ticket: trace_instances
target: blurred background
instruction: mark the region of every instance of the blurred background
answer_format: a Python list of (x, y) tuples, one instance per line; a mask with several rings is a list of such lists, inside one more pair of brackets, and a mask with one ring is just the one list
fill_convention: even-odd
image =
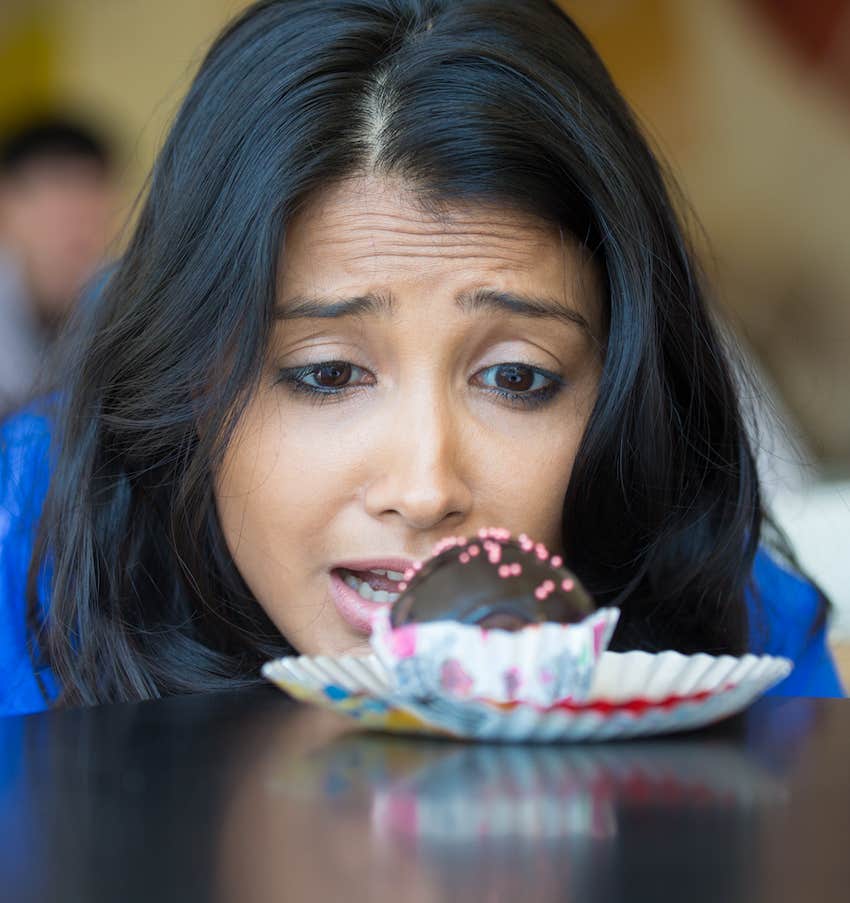
[[(760, 455), (769, 502), (805, 565), (837, 603), (832, 632), (837, 643), (850, 637), (850, 0), (560, 0), (595, 44), (687, 200), (693, 238), (714, 289), (716, 303), (736, 335), (755, 380), (745, 389), (761, 424)], [(33, 124), (49, 122), (54, 131), (46, 153), (0, 157), (0, 381), (9, 370), (7, 397), (24, 391), (80, 287), (104, 261), (119, 254), (134, 203), (183, 94), (212, 37), (246, 2), (233, 0), (0, 0), (0, 148)], [(38, 275), (40, 259), (55, 262), (50, 273)], [(48, 238), (47, 249), (26, 247)]]

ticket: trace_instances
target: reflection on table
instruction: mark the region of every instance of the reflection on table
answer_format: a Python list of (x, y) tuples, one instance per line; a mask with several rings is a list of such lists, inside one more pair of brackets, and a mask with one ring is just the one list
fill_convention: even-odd
[(850, 836), (850, 787), (845, 755), (850, 745), (850, 708), (841, 701), (763, 701), (749, 713), (711, 730), (649, 741), (589, 746), (482, 745), (392, 737), (360, 732), (336, 715), (289, 703), (272, 689), (64, 712), (0, 722), (4, 793), (0, 799), (0, 873), (14, 900), (239, 900), (302, 899), (439, 900), (605, 899), (664, 900), (804, 899), (815, 875), (822, 900), (844, 899), (848, 874), (843, 838)]

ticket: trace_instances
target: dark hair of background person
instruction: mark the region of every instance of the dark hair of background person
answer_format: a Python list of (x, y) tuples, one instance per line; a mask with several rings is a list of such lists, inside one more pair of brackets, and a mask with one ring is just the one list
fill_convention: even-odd
[[(598, 397), (582, 440), (564, 505), (563, 536), (567, 560), (599, 602), (622, 607), (613, 648), (742, 654), (749, 644), (745, 593), (763, 522), (757, 475), (727, 355), (656, 161), (597, 54), (566, 14), (547, 0), (272, 0), (252, 7), (223, 32), (204, 60), (159, 156), (129, 249), (80, 333), (58, 431), (58, 456), (30, 572), (28, 617), (39, 663), (52, 667), (68, 704), (134, 699), (254, 682), (263, 660), (291, 651), (237, 572), (218, 525), (210, 479), (260, 373), (273, 318), (277, 271), (290, 219), (315, 191), (360, 171), (393, 174), (415, 186), (425, 204), (487, 202), (521, 209), (555, 224), (590, 251), (603, 278), (608, 333)], [(41, 624), (37, 576), (49, 563), (52, 573), (50, 617)]]
[(105, 172), (111, 168), (113, 162), (107, 140), (90, 126), (56, 114), (39, 118), (8, 133), (0, 139), (0, 176), (11, 176), (33, 162), (48, 159), (83, 159), (93, 162)]

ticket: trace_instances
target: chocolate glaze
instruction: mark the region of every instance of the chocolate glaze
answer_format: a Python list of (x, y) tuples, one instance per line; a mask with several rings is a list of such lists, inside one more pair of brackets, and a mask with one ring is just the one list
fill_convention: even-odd
[[(411, 623), (441, 620), (452, 620), (493, 629), (518, 630), (530, 624), (545, 622), (571, 623), (581, 620), (596, 609), (593, 600), (574, 575), (562, 567), (554, 567), (549, 560), (542, 560), (534, 550), (526, 551), (514, 540), (488, 538), (482, 540), (470, 539), (466, 544), (445, 549), (426, 561), (393, 606), (390, 617), (393, 628)], [(500, 576), (499, 566), (519, 564), (523, 568), (520, 575)], [(499, 560), (493, 563), (484, 547), (494, 543), (499, 547)], [(469, 550), (472, 545), (479, 548), (478, 554), (470, 557)], [(540, 589), (546, 580), (554, 584), (554, 588)], [(572, 588), (564, 589), (562, 585), (565, 580), (572, 583)], [(544, 599), (535, 596), (535, 590), (546, 594)]]

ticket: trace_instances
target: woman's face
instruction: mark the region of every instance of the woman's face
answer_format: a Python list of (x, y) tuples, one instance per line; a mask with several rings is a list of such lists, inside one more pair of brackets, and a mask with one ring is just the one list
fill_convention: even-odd
[(562, 506), (576, 452), (596, 394), (601, 365), (601, 306), (591, 263), (552, 226), (509, 209), (462, 204), (438, 214), (425, 212), (414, 194), (392, 180), (365, 177), (338, 185), (312, 200), (290, 224), (279, 277), (279, 313), (260, 386), (243, 415), (214, 484), (223, 533), (240, 573), (279, 630), (302, 654), (364, 653), (374, 611), (392, 602), (399, 573), (446, 535), (469, 535), (486, 526), (506, 527), (561, 551)]

